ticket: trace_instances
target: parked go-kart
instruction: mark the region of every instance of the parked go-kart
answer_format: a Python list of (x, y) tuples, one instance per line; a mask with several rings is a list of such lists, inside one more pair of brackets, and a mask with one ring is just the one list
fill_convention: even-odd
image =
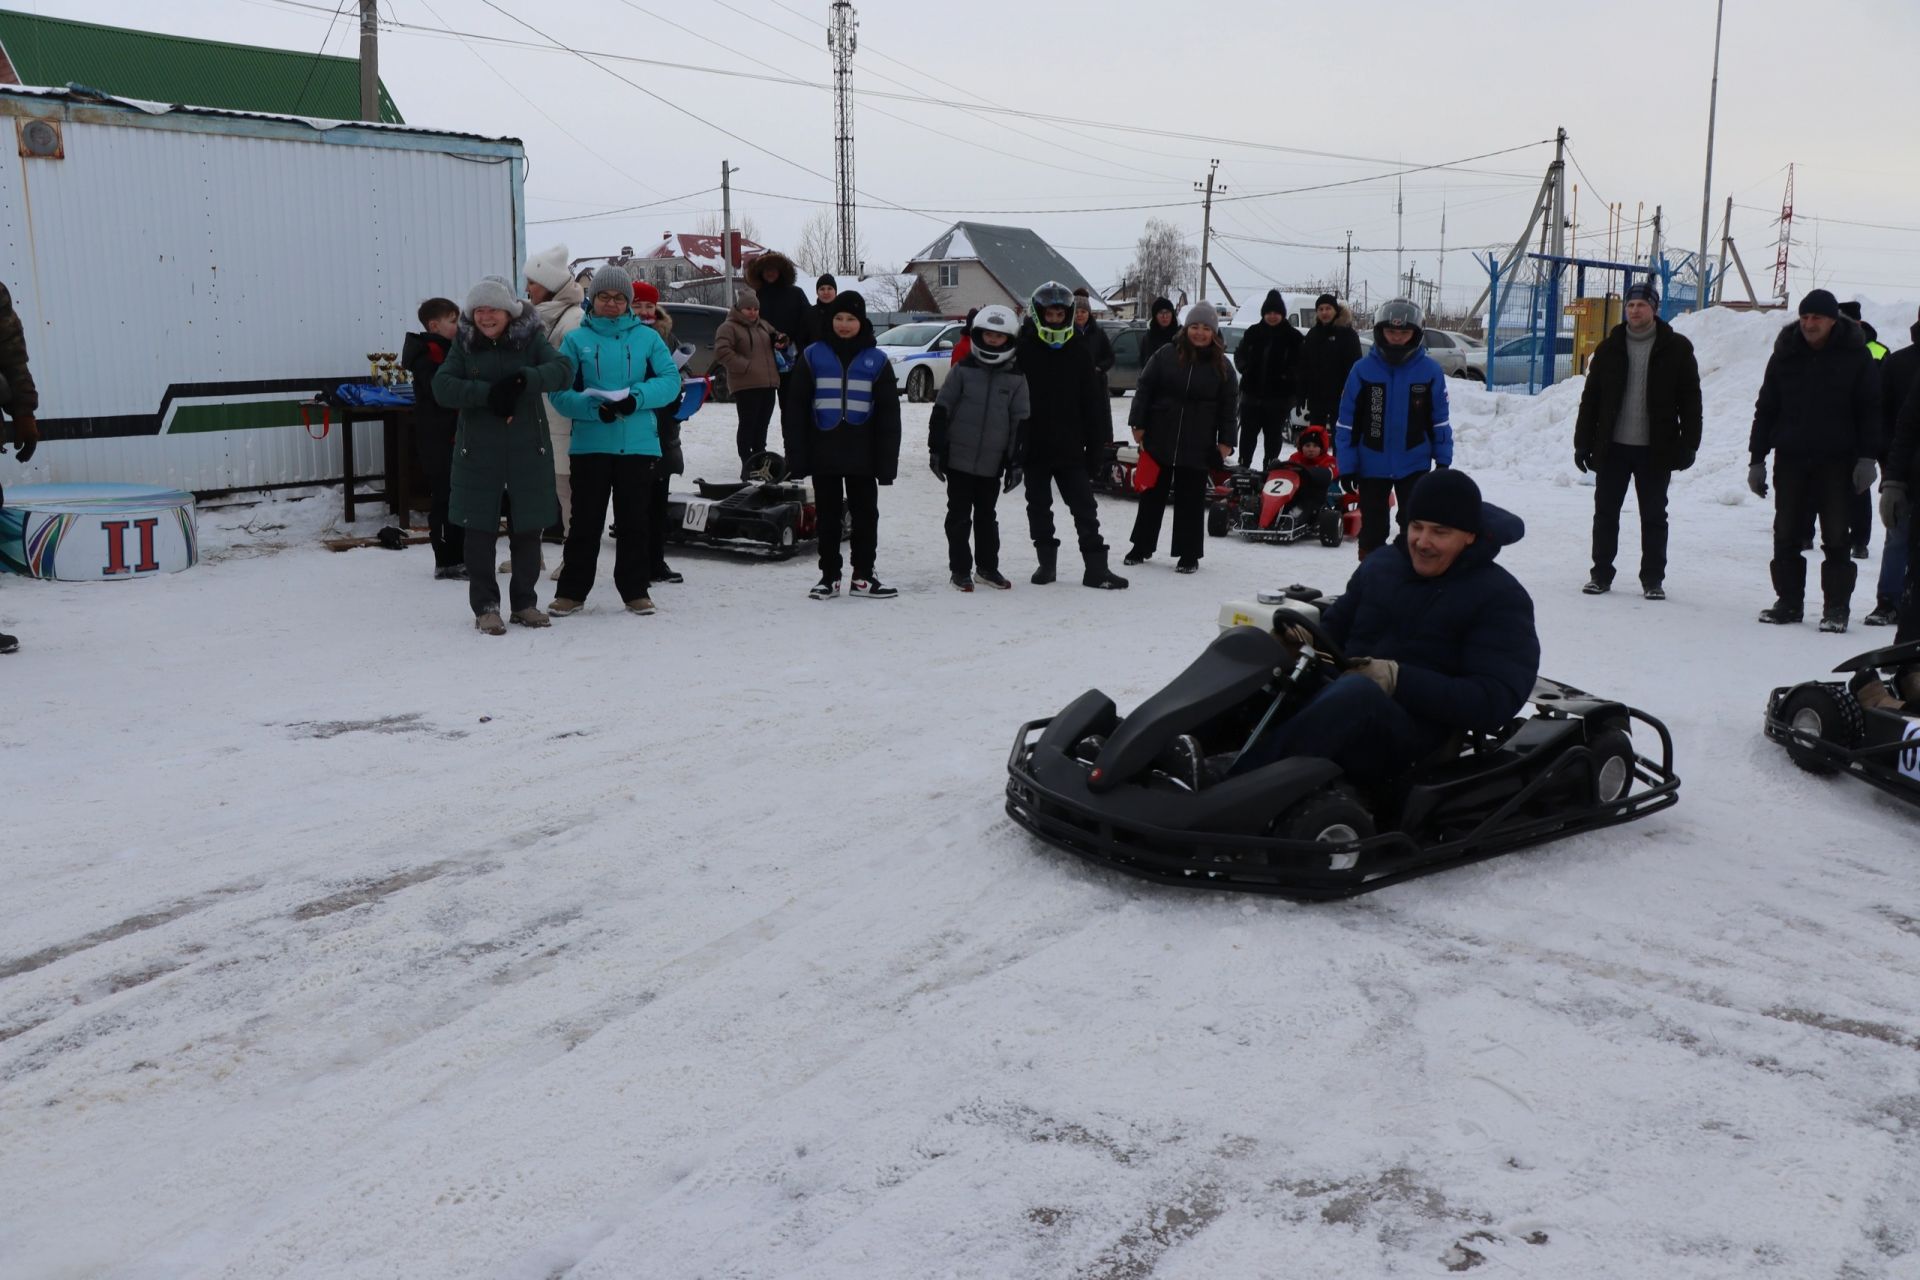
[(1233, 535), (1253, 541), (1289, 543), (1316, 536), (1323, 546), (1338, 546), (1343, 537), (1357, 537), (1361, 520), (1357, 495), (1329, 490), (1324, 502), (1311, 508), (1303, 498), (1300, 468), (1278, 462), (1263, 472), (1245, 468), (1228, 473), (1213, 485), (1208, 495), (1207, 532), (1214, 537)]
[[(1529, 845), (1643, 817), (1678, 802), (1670, 735), (1662, 723), (1637, 709), (1543, 678), (1533, 691), (1531, 711), (1497, 730), (1451, 742), (1388, 784), (1359, 785), (1329, 760), (1298, 756), (1233, 775), (1227, 771), (1263, 732), (1340, 675), (1344, 658), (1318, 623), (1317, 593), (1296, 588), (1274, 602), (1257, 624), (1227, 629), (1178, 677), (1123, 718), (1107, 695), (1090, 689), (1053, 716), (1020, 726), (1008, 764), (1007, 813), (1042, 839), (1090, 861), (1168, 884), (1275, 894), (1305, 900), (1343, 898)], [(1197, 777), (1169, 747), (1187, 733), (1198, 738), (1210, 766)], [(1312, 636), (1311, 646), (1291, 648), (1276, 632), (1291, 623)], [(1641, 755), (1632, 736), (1636, 723), (1654, 743)]]
[(718, 483), (695, 479), (693, 493), (675, 492), (669, 494), (666, 520), (668, 541), (767, 552), (775, 559), (791, 558), (801, 542), (817, 536), (817, 516), (810, 482), (787, 480), (785, 460), (776, 452), (761, 452), (748, 460), (746, 481)]
[[(1142, 449), (1132, 442), (1113, 441), (1102, 447), (1102, 466), (1090, 477), (1094, 491), (1134, 499), (1151, 486), (1159, 470), (1149, 457), (1146, 472), (1141, 471)], [(1232, 472), (1224, 468), (1212, 468), (1209, 477), (1209, 486), (1214, 489), (1227, 482)]]
[[(1848, 683), (1813, 681), (1772, 690), (1765, 719), (1766, 736), (1784, 745), (1792, 761), (1811, 773), (1829, 775), (1844, 771), (1908, 801), (1920, 804), (1920, 640), (1857, 655), (1833, 670), (1853, 674)], [(1874, 706), (1863, 706), (1862, 697), (1871, 681), (1879, 684)]]

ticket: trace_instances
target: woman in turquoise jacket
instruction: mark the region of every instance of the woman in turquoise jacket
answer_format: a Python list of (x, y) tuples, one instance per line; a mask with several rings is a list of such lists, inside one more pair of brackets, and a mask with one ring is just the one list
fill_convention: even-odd
[(1358, 541), (1361, 560), (1389, 540), (1389, 504), (1396, 500), (1403, 514), (1416, 481), (1431, 469), (1451, 467), (1452, 446), (1446, 373), (1423, 348), (1422, 310), (1408, 299), (1395, 299), (1383, 305), (1376, 315), (1373, 348), (1349, 371), (1339, 409), (1334, 444), (1340, 477), (1358, 490), (1363, 521)]
[(631, 613), (653, 614), (648, 571), (656, 552), (644, 545), (650, 525), (648, 506), (662, 451), (654, 412), (678, 399), (682, 379), (666, 346), (653, 328), (631, 313), (631, 277), (611, 263), (598, 269), (590, 281), (585, 322), (566, 336), (560, 349), (577, 371), (571, 388), (551, 394), (553, 405), (573, 422), (569, 454), (572, 477), (572, 508), (557, 595), (548, 609), (553, 616), (567, 616), (580, 610), (591, 590), (610, 496), (617, 528), (614, 581), (621, 598)]

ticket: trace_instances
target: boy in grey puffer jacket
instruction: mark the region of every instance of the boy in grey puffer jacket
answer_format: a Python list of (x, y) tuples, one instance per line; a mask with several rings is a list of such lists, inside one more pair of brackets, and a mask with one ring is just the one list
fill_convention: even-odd
[[(929, 434), (930, 468), (948, 487), (947, 533), (952, 586), (970, 593), (975, 580), (1003, 591), (1011, 586), (998, 567), (999, 537), (995, 508), (1000, 492), (1011, 490), (1021, 482), (1025, 427), (1030, 411), (1029, 392), (1013, 353), (1019, 323), (1009, 308), (994, 305), (980, 310), (968, 334), (972, 350), (948, 374), (931, 413)], [(971, 554), (968, 543), (971, 528), (974, 545)]]

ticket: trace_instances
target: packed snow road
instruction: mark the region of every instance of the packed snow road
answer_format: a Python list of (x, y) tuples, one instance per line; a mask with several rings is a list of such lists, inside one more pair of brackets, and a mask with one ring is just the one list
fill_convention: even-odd
[[(1664, 815), (1319, 908), (1160, 888), (1094, 870), (1037, 845), (1003, 816), (1004, 758), (1015, 726), (1095, 684), (1131, 706), (1208, 640), (1222, 596), (1277, 582), (1344, 583), (1352, 551), (1214, 542), (1196, 578), (1156, 557), (1122, 594), (1032, 585), (1019, 500), (1001, 503), (1013, 592), (953, 593), (913, 407), (900, 483), (883, 491), (880, 571), (900, 600), (808, 602), (813, 569), (686, 552), (652, 619), (622, 614), (605, 575), (585, 614), (497, 640), (472, 631), (461, 585), (429, 581), (428, 551), (319, 550), (338, 495), (202, 514), (208, 563), (170, 580), (95, 586), (0, 582), (0, 619), (22, 636), (0, 732), (12, 770), (0, 989), (0, 1275), (57, 1278), (1056, 1277), (1490, 1274), (1552, 1277), (1907, 1276), (1920, 1251), (1920, 858), (1911, 811), (1864, 787), (1803, 776), (1758, 731), (1766, 693), (1867, 647), (1877, 633), (1763, 627), (1767, 512), (1677, 489), (1668, 602), (1581, 596), (1591, 493), (1513, 462), (1491, 399), (1465, 398), (1460, 462), (1530, 525), (1504, 559), (1536, 596), (1548, 675), (1643, 706), (1674, 730), (1682, 803)], [(732, 416), (722, 407), (696, 419), (693, 471), (723, 475)], [(1131, 505), (1101, 500), (1109, 540), (1122, 545)], [(1745, 433), (1710, 404), (1709, 437)]]

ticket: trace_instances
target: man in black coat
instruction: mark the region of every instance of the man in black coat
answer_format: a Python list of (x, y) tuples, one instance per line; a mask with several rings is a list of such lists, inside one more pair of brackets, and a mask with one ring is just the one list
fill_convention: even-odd
[(1627, 289), (1624, 320), (1596, 348), (1589, 364), (1575, 427), (1574, 460), (1579, 471), (1595, 473), (1595, 509), (1592, 537), (1593, 569), (1584, 592), (1597, 595), (1610, 591), (1619, 539), (1620, 512), (1630, 482), (1635, 490), (1641, 525), (1640, 583), (1647, 599), (1663, 599), (1668, 537), (1667, 494), (1673, 472), (1687, 470), (1695, 460), (1702, 434), (1702, 402), (1699, 373), (1691, 342), (1658, 317), (1658, 294), (1650, 282), (1637, 282)]
[(1108, 549), (1102, 538), (1090, 476), (1104, 465), (1104, 449), (1111, 437), (1111, 406), (1103, 381), (1095, 369), (1089, 345), (1078, 336), (1072, 319), (1072, 295), (1065, 285), (1049, 281), (1035, 290), (1018, 340), (1017, 359), (1027, 382), (1030, 403), (1024, 471), (1028, 517), (1038, 565), (1031, 579), (1037, 585), (1056, 580), (1058, 545), (1052, 508), (1052, 489), (1057, 487), (1073, 518), (1084, 563), (1083, 585), (1103, 589), (1125, 589), (1129, 583), (1108, 568)]
[(1113, 366), (1116, 357), (1110, 338), (1093, 317), (1089, 292), (1083, 288), (1076, 288), (1074, 292), (1074, 322), (1080, 337), (1087, 341), (1096, 370), (1104, 379)]
[(1336, 422), (1348, 374), (1363, 354), (1359, 337), (1353, 326), (1351, 311), (1332, 294), (1323, 294), (1316, 300), (1315, 323), (1304, 335), (1295, 362), (1296, 393), (1305, 401), (1309, 423), (1331, 429)]
[[(768, 252), (753, 259), (746, 267), (748, 286), (760, 300), (761, 316), (777, 333), (786, 335), (790, 341), (789, 352), (796, 354), (824, 336), (813, 329), (813, 305), (796, 282), (797, 270), (794, 263), (782, 253)], [(778, 396), (779, 412), (784, 423), (793, 377), (793, 369), (782, 374)]]
[(1903, 590), (1898, 605), (1897, 644), (1920, 639), (1920, 512), (1916, 512), (1914, 499), (1916, 488), (1920, 488), (1920, 373), (1908, 386), (1886, 451), (1885, 474), (1879, 504), (1882, 523), (1890, 530), (1889, 540), (1898, 535), (1890, 531), (1904, 529), (1906, 536), (1906, 559)]
[(1147, 360), (1161, 347), (1171, 344), (1180, 331), (1175, 304), (1164, 296), (1155, 298), (1151, 304), (1149, 324), (1141, 344), (1141, 362), (1143, 369)]
[[(1882, 493), (1881, 505), (1883, 518), (1887, 507), (1885, 495), (1889, 482), (1903, 485), (1897, 509), (1905, 509), (1905, 468), (1896, 472), (1893, 457), (1899, 422), (1905, 406), (1920, 388), (1920, 320), (1911, 326), (1912, 345), (1889, 354), (1880, 362), (1883, 412)], [(1898, 620), (1899, 606), (1909, 562), (1907, 520), (1887, 524), (1876, 590), (1876, 605), (1864, 620), (1869, 625), (1892, 625)]]
[(1800, 302), (1798, 322), (1782, 329), (1767, 365), (1750, 436), (1749, 488), (1762, 499), (1768, 494), (1767, 459), (1772, 454), (1776, 509), (1770, 570), (1777, 599), (1758, 619), (1772, 625), (1802, 621), (1806, 568), (1801, 552), (1802, 527), (1808, 508), (1818, 513), (1822, 552), (1823, 631), (1846, 632), (1856, 572), (1849, 545), (1849, 511), (1852, 495), (1873, 485), (1880, 442), (1879, 374), (1859, 326), (1841, 315), (1837, 300), (1825, 289), (1814, 289)]
[[(837, 280), (833, 275), (824, 273), (816, 279), (815, 292), (816, 299), (811, 312), (812, 333), (815, 340), (823, 340), (831, 331), (831, 320), (838, 291)], [(803, 350), (807, 343), (800, 343), (795, 346), (796, 351)]]
[(1286, 316), (1283, 297), (1277, 289), (1270, 289), (1261, 306), (1261, 323), (1250, 327), (1243, 335), (1232, 359), (1240, 380), (1239, 464), (1243, 469), (1253, 466), (1255, 445), (1261, 445), (1260, 459), (1265, 469), (1271, 467), (1281, 451), (1295, 397), (1295, 364), (1304, 339)]

